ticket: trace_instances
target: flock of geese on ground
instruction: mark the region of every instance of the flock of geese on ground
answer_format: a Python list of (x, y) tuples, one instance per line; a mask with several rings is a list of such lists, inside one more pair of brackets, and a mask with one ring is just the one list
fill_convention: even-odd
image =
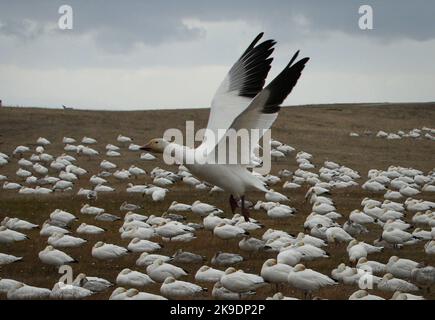
[[(78, 275), (71, 284), (55, 283), (52, 289), (36, 287), (0, 275), (0, 293), (11, 299), (78, 299), (88, 297), (96, 293), (111, 290), (110, 299), (124, 300), (192, 298), (196, 296), (210, 297), (201, 284), (214, 283), (211, 297), (221, 299), (239, 299), (254, 297), (258, 288), (270, 284), (275, 292), (269, 299), (296, 299), (282, 294), (279, 288), (288, 287), (302, 291), (308, 299), (321, 288), (342, 283), (356, 287), (349, 300), (383, 299), (361, 285), (368, 283), (379, 290), (391, 292), (391, 299), (424, 299), (425, 290), (429, 290), (435, 280), (435, 268), (420, 261), (400, 258), (400, 247), (424, 243), (423, 258), (435, 255), (435, 203), (419, 199), (419, 194), (435, 192), (435, 171), (425, 173), (416, 169), (392, 166), (385, 170), (371, 169), (362, 187), (366, 192), (383, 194), (384, 201), (367, 198), (362, 199), (361, 207), (351, 211), (343, 226), (336, 221), (344, 215), (338, 212), (331, 197), (331, 190), (357, 186), (360, 175), (357, 171), (332, 161), (325, 161), (323, 166), (315, 173), (311, 153), (300, 151), (295, 155), (299, 168), (293, 172), (283, 168), (278, 175), (259, 176), (271, 189), (265, 195), (265, 200), (250, 204), (251, 208), (264, 211), (268, 217), (290, 223), (296, 211), (290, 204), (287, 196), (273, 190), (274, 185), (283, 183), (283, 190), (299, 189), (306, 183), (310, 186), (305, 198), (312, 206), (312, 212), (307, 216), (303, 226), (306, 232), (293, 235), (278, 229), (267, 229), (260, 239), (252, 237), (248, 233), (263, 227), (260, 222), (252, 218), (247, 221), (238, 213), (231, 218), (221, 217), (224, 210), (198, 200), (190, 204), (172, 202), (163, 216), (139, 214), (140, 205), (124, 202), (120, 208), (121, 215), (115, 215), (89, 203), (82, 206), (78, 214), (57, 209), (52, 212), (42, 226), (14, 217), (3, 217), (0, 228), (0, 248), (11, 247), (17, 242), (29, 240), (25, 232), (38, 227), (48, 246), (37, 255), (41, 262), (57, 268), (78, 261), (66, 252), (68, 248), (79, 247), (87, 242), (86, 235), (102, 235), (106, 230), (98, 225), (99, 221), (123, 221), (118, 237), (131, 240), (127, 247), (99, 241), (94, 244), (90, 253), (94, 259), (111, 261), (135, 253), (140, 254), (134, 267), (120, 271), (116, 279), (107, 280), (96, 276)], [(91, 176), (87, 170), (74, 164), (76, 160), (72, 153), (81, 154), (91, 158), (100, 153), (91, 147), (98, 142), (94, 138), (84, 137), (78, 146), (75, 139), (67, 137), (63, 139), (65, 153), (59, 156), (48, 154), (50, 140), (41, 137), (36, 141), (37, 147), (17, 146), (10, 156), (0, 152), (0, 168), (15, 163), (19, 165), (15, 177), (0, 176), (4, 190), (14, 190), (20, 194), (48, 194), (71, 191), (92, 201), (101, 193), (114, 191), (106, 179), (111, 176), (127, 183), (126, 192), (139, 193), (155, 201), (164, 201), (166, 195), (174, 185), (181, 182), (204, 192), (221, 192), (221, 189), (198, 180), (181, 164), (176, 173), (156, 167), (149, 173), (137, 166), (121, 169), (111, 161), (103, 160), (100, 164), (101, 171)], [(227, 241), (238, 241), (239, 249), (250, 256), (261, 251), (269, 252), (273, 257), (265, 261), (257, 274), (245, 272), (235, 266), (245, 258), (236, 253), (218, 252), (210, 260), (211, 265), (203, 265), (195, 271), (195, 283), (181, 280), (188, 272), (176, 264), (204, 264), (206, 258), (196, 253), (179, 250), (172, 256), (158, 254), (161, 246), (156, 240), (184, 243), (194, 241), (196, 230), (203, 229), (210, 231), (210, 236)], [(330, 258), (326, 249), (340, 243), (347, 243), (348, 263), (338, 265), (329, 275), (307, 267), (304, 262)], [(276, 159), (285, 158), (296, 152), (291, 146), (272, 140), (272, 157)], [(372, 224), (378, 224), (383, 230), (373, 243), (359, 242), (359, 237), (369, 232), (367, 226)], [(392, 248), (399, 251), (385, 263), (370, 259), (371, 254), (379, 252), (386, 248)], [(129, 137), (118, 135), (117, 142), (132, 151), (140, 150)], [(0, 267), (26, 258), (0, 253)], [(89, 175), (89, 189), (74, 190), (75, 182), (83, 175)], [(121, 148), (109, 143), (106, 147), (106, 157), (121, 157)], [(134, 178), (150, 174), (154, 183), (145, 185), (133, 184)], [(190, 212), (202, 218), (202, 224), (186, 221), (185, 212)], [(160, 295), (148, 293), (145, 287), (160, 282)], [(80, 215), (95, 216), (95, 225), (80, 223)], [(146, 161), (154, 160), (154, 155), (142, 153), (140, 159)], [(78, 227), (74, 230), (69, 226), (78, 222)]]
[[(400, 130), (396, 132), (389, 133), (382, 130), (378, 131), (375, 136), (378, 138), (384, 138), (388, 140), (399, 140), (405, 138), (421, 139), (424, 138), (435, 142), (435, 129), (427, 127), (422, 127), (421, 129), (415, 128), (406, 132), (404, 130)], [(352, 132), (348, 135), (351, 137), (358, 137), (361, 135), (356, 132)], [(363, 134), (370, 137), (373, 133), (370, 131), (365, 131)]]

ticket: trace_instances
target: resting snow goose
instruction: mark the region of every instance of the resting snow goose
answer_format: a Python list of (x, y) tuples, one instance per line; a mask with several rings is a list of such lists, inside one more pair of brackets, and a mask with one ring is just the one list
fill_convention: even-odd
[(257, 252), (263, 250), (267, 248), (266, 245), (265, 241), (252, 237), (248, 237), (246, 236), (241, 239), (239, 243), (239, 248), (244, 251), (251, 253)]
[(174, 299), (187, 298), (191, 298), (200, 294), (207, 291), (207, 288), (203, 288), (195, 284), (189, 282), (177, 280), (172, 276), (166, 278), (160, 288), (160, 291), (162, 295), (168, 298)]
[(0, 278), (0, 293), (5, 294), (6, 294), (13, 289), (20, 287), (24, 283), (11, 279)]
[(4, 226), (0, 226), (0, 244), (8, 244), (29, 239), (29, 237), (22, 233), (12, 230), (9, 229)]
[(349, 218), (349, 220), (356, 223), (364, 225), (363, 224), (373, 223), (376, 220), (370, 216), (359, 210), (354, 210), (350, 213)]
[(160, 225), (157, 227), (155, 227), (155, 231), (159, 236), (168, 238), (170, 239), (183, 234), (189, 233), (194, 231), (194, 229), (192, 228), (177, 222), (173, 221), (169, 222), (164, 222)]
[(350, 295), (349, 300), (385, 300), (385, 299), (379, 296), (370, 294), (365, 290), (358, 290)]
[[(208, 125), (202, 144), (196, 150), (185, 147), (160, 139), (153, 139), (143, 146), (142, 149), (161, 153), (165, 150), (175, 150), (176, 160), (186, 166), (192, 174), (201, 180), (220, 187), (230, 193), (230, 205), (233, 212), (236, 208), (235, 197), (242, 200), (242, 213), (247, 219), (249, 214), (244, 205), (245, 194), (252, 190), (268, 191), (264, 183), (250, 172), (244, 164), (240, 163), (241, 159), (253, 159), (253, 152), (261, 136), (250, 142), (249, 147), (239, 151), (237, 164), (216, 164), (216, 151), (220, 150), (219, 146), (228, 140), (218, 133), (230, 129), (269, 129), (277, 117), (280, 105), (295, 86), (309, 58), (305, 58), (295, 63), (298, 53), (296, 53), (283, 71), (268, 85), (263, 89), (264, 83), (272, 61), (269, 57), (273, 50), (274, 41), (269, 40), (257, 45), (263, 34), (260, 33), (232, 68), (217, 92), (213, 100)], [(230, 130), (223, 134), (228, 137), (234, 131)], [(201, 161), (189, 161), (195, 159), (195, 156), (199, 156)]]
[(74, 221), (78, 220), (78, 218), (72, 214), (66, 211), (59, 209), (55, 209), (50, 215), (50, 219), (63, 222), (63, 223), (68, 224), (72, 223)]
[(7, 292), (7, 299), (10, 300), (29, 300), (42, 299), (46, 299), (50, 298), (51, 290), (44, 288), (37, 287), (31, 286), (21, 283), (14, 287)]
[(225, 273), (224, 271), (213, 268), (205, 265), (205, 266), (200, 267), (197, 271), (195, 275), (195, 279), (196, 281), (205, 282), (210, 282), (214, 283), (219, 281), (220, 279)]
[(382, 274), (382, 275), (386, 273), (386, 265), (382, 263), (375, 261), (370, 261), (366, 259), (368, 258), (363, 257), (358, 260), (358, 262), (356, 266), (358, 269), (362, 269), (372, 273), (375, 274)]
[(75, 263), (78, 261), (73, 258), (67, 254), (62, 251), (53, 248), (53, 246), (49, 245), (43, 251), (39, 252), (38, 256), (41, 261), (46, 264), (55, 266), (59, 266), (71, 263)]
[(302, 241), (300, 242), (299, 242), (294, 245), (294, 249), (302, 254), (302, 260), (311, 261), (320, 258), (329, 258), (329, 254), (328, 254), (322, 249), (310, 244), (306, 244)]
[(424, 247), (425, 253), (429, 255), (435, 255), (435, 240), (433, 240), (431, 241), (426, 243)]
[(174, 212), (178, 213), (183, 212), (187, 212), (191, 211), (192, 207), (192, 206), (187, 204), (181, 203), (179, 203), (175, 201), (173, 201), (169, 207), (167, 211), (168, 212)]
[(12, 218), (6, 217), (2, 220), (1, 225), (6, 227), (9, 229), (17, 231), (22, 230), (29, 230), (34, 229), (39, 227), (38, 225), (31, 223), (27, 221), (16, 218)]
[(140, 272), (131, 270), (132, 269), (124, 268), (118, 275), (116, 279), (117, 286), (118, 285), (130, 287), (142, 287), (150, 285), (155, 283), (148, 275)]
[(201, 263), (205, 261), (207, 257), (201, 256), (201, 255), (186, 251), (181, 250), (183, 249), (179, 249), (174, 253), (173, 258), (173, 263), (192, 264)]
[(403, 293), (400, 291), (395, 291), (393, 295), (390, 300), (424, 300), (426, 299), (422, 296), (415, 295), (408, 293)]
[(87, 289), (93, 292), (101, 292), (105, 291), (113, 285), (112, 283), (105, 279), (97, 277), (93, 277), (87, 276), (83, 273), (81, 273), (73, 280), (73, 285)]
[(93, 225), (89, 225), (85, 223), (83, 223), (77, 228), (76, 232), (80, 234), (87, 234), (94, 235), (104, 233), (106, 230), (102, 228)]
[(419, 289), (417, 286), (409, 282), (402, 279), (398, 279), (393, 276), (392, 274), (388, 273), (387, 272), (377, 286), (379, 290), (386, 291), (402, 291), (406, 292), (413, 291), (418, 291)]
[[(43, 225), (40, 232), (40, 236), (43, 236), (48, 237), (54, 234), (55, 233), (69, 234), (71, 232), (69, 231), (56, 225), (49, 223), (51, 221), (46, 221)], [(54, 219), (52, 223), (58, 223), (64, 225), (66, 225), (62, 222), (58, 222), (55, 220)]]
[(419, 263), (416, 262), (409, 259), (406, 259), (400, 258), (396, 256), (391, 256), (389, 259), (388, 263), (386, 265), (386, 271), (396, 277), (403, 278), (411, 278), (411, 273), (413, 269), (418, 267)]
[(287, 283), (289, 273), (293, 271), (293, 267), (286, 264), (281, 263), (277, 263), (276, 259), (269, 259), (264, 262), (262, 266), (260, 275), (266, 282), (276, 284), (278, 289), (278, 285)]
[(212, 213), (216, 215), (219, 215), (223, 213), (223, 211), (212, 205), (206, 203), (202, 203), (202, 202), (198, 200), (194, 202), (191, 207), (191, 211), (195, 214), (197, 214), (203, 217), (204, 217)]
[(223, 223), (219, 223), (213, 230), (213, 234), (217, 237), (224, 240), (227, 240), (241, 237), (245, 235), (249, 235), (249, 233), (243, 229), (237, 226), (235, 226)]
[(90, 204), (84, 204), (80, 210), (80, 211), (82, 214), (97, 215), (102, 213), (105, 212), (105, 209), (96, 207), (94, 206), (88, 205)]
[(157, 259), (151, 264), (147, 266), (146, 270), (151, 279), (155, 281), (160, 283), (164, 282), (166, 278), (171, 277), (177, 279), (188, 274), (188, 272), (181, 268), (168, 263), (163, 262), (161, 259)]
[(271, 189), (270, 190), (266, 192), (265, 197), (266, 201), (273, 202), (280, 202), (280, 203), (284, 202), (288, 202), (290, 201), (287, 196), (284, 195)]
[(246, 292), (253, 291), (265, 285), (264, 279), (262, 277), (255, 274), (246, 273), (241, 270), (237, 270), (231, 266), (230, 268), (226, 269), (225, 274), (221, 277), (220, 281), (223, 286), (228, 290), (241, 294)]
[(168, 262), (172, 260), (173, 258), (168, 256), (157, 254), (152, 254), (145, 252), (143, 252), (136, 261), (136, 265), (140, 267), (146, 267), (154, 263), (154, 261), (159, 260), (161, 260), (163, 262)]
[(100, 260), (110, 260), (122, 257), (123, 256), (127, 255), (128, 251), (128, 250), (122, 247), (112, 244), (108, 244), (101, 241), (99, 241), (93, 246), (92, 251), (92, 256)]
[(349, 242), (353, 240), (354, 238), (348, 233), (340, 227), (331, 227), (327, 229), (325, 233), (328, 243), (334, 243)]
[(334, 285), (337, 283), (327, 276), (311, 269), (306, 269), (303, 264), (299, 264), (294, 267), (293, 271), (289, 273), (288, 278), (288, 284), (293, 287), (297, 289), (302, 290), (306, 296), (312, 294), (312, 292), (317, 290), (323, 287), (328, 286)]
[(277, 262), (281, 264), (281, 263), (286, 264), (290, 266), (294, 266), (298, 264), (301, 260), (303, 256), (301, 252), (296, 250), (297, 249), (290, 247), (288, 250), (284, 247), (279, 253), (277, 256)]
[(136, 238), (133, 238), (128, 245), (126, 248), (132, 252), (147, 252), (149, 253), (161, 249), (161, 246), (157, 243), (148, 240)]
[(275, 206), (266, 211), (269, 218), (276, 219), (283, 219), (291, 217), (296, 213), (296, 209), (290, 207), (285, 205), (281, 205), (279, 204)]
[(61, 299), (72, 300), (83, 299), (92, 295), (94, 293), (93, 292), (85, 288), (83, 288), (79, 286), (71, 285), (67, 285), (62, 282), (57, 282), (54, 286), (51, 291), (50, 298), (55, 299)]
[(86, 243), (88, 241), (81, 238), (75, 237), (61, 233), (54, 232), (49, 238), (48, 237), (47, 243), (52, 246), (58, 248), (64, 248), (79, 247)]
[(211, 262), (213, 265), (224, 266), (229, 266), (237, 264), (243, 261), (244, 259), (241, 255), (233, 253), (229, 253), (219, 251), (212, 257)]
[(394, 227), (389, 227), (383, 231), (382, 234), (381, 239), (383, 239), (392, 244), (395, 245), (403, 244), (415, 238), (412, 234), (402, 230), (393, 228)]
[(15, 257), (17, 256), (1, 253), (0, 254), (0, 266), (10, 264), (15, 262), (20, 261), (24, 258), (22, 257)]

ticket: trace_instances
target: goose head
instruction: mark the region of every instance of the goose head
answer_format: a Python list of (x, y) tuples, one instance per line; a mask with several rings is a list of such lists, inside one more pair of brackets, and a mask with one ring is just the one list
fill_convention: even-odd
[(147, 143), (144, 146), (140, 147), (140, 150), (149, 151), (157, 153), (163, 153), (165, 149), (170, 143), (167, 141), (161, 138), (154, 138), (156, 139), (152, 139)]
[(103, 246), (104, 244), (104, 242), (100, 241), (98, 241), (94, 246), (93, 248), (98, 248)]
[(237, 270), (233, 267), (230, 267), (226, 269), (225, 272), (226, 275), (233, 273), (237, 272), (235, 271)]
[(174, 277), (170, 276), (168, 277), (164, 280), (163, 284), (168, 284), (172, 283), (176, 281)]
[(302, 264), (298, 264), (294, 267), (293, 271), (296, 272), (304, 271), (305, 270), (305, 266)]
[(263, 265), (265, 267), (270, 267), (277, 264), (277, 263), (276, 259), (269, 259), (265, 261)]

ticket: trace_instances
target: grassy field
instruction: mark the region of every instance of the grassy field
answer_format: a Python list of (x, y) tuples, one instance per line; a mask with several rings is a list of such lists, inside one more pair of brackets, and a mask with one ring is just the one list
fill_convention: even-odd
[[(89, 177), (99, 171), (99, 164), (103, 158), (113, 162), (120, 168), (127, 168), (133, 164), (149, 171), (157, 166), (174, 170), (164, 165), (161, 160), (145, 161), (139, 159), (139, 153), (130, 151), (124, 145), (121, 158), (106, 157), (104, 148), (107, 143), (118, 144), (115, 139), (119, 133), (132, 137), (137, 144), (142, 144), (151, 138), (160, 137), (168, 127), (184, 129), (186, 120), (195, 120), (196, 129), (206, 126), (208, 110), (177, 110), (120, 112), (11, 108), (2, 107), (0, 111), (0, 152), (10, 154), (16, 146), (21, 144), (34, 148), (39, 135), (47, 138), (53, 143), (45, 149), (49, 154), (60, 155), (63, 151), (62, 137), (68, 136), (80, 139), (84, 136), (95, 137), (99, 142), (94, 147), (102, 154), (90, 160), (79, 155), (77, 163), (90, 172), (77, 182), (73, 192), (58, 193), (45, 196), (20, 195), (15, 191), (0, 190), (0, 219), (6, 216), (26, 219), (34, 223), (42, 224), (54, 209), (59, 208), (75, 214), (81, 220), (71, 226), (74, 232), (80, 222), (96, 224), (109, 230), (100, 236), (85, 236), (89, 243), (79, 248), (64, 250), (80, 262), (72, 266), (76, 275), (82, 271), (90, 276), (104, 277), (113, 283), (119, 271), (126, 267), (141, 271), (134, 264), (140, 254), (130, 254), (126, 257), (112, 262), (102, 262), (91, 257), (91, 248), (98, 240), (125, 246), (130, 242), (121, 239), (118, 230), (123, 222), (108, 223), (98, 222), (91, 217), (80, 214), (79, 210), (86, 199), (75, 195), (79, 187), (90, 187)], [(422, 104), (346, 105), (303, 106), (283, 108), (272, 130), (272, 137), (296, 148), (313, 154), (313, 162), (318, 170), (325, 160), (335, 161), (359, 171), (362, 177), (358, 182), (362, 185), (370, 168), (385, 169), (391, 165), (411, 167), (427, 172), (435, 168), (435, 142), (424, 139), (385, 140), (371, 136), (349, 137), (351, 131), (362, 133), (368, 129), (375, 133), (379, 130), (390, 132), (405, 131), (426, 126), (435, 128), (435, 103)], [(226, 216), (230, 216), (226, 194), (209, 195), (179, 183), (172, 187), (163, 203), (154, 203), (149, 198), (125, 193), (126, 183), (109, 177), (110, 184), (116, 188), (116, 192), (100, 196), (94, 205), (105, 208), (107, 212), (120, 215), (119, 207), (123, 201), (143, 205), (144, 209), (137, 213), (161, 215), (173, 200), (190, 204), (198, 199), (216, 205), (224, 210)], [(37, 253), (46, 247), (46, 238), (39, 237), (39, 229), (25, 233), (32, 239), (8, 246), (0, 245), (0, 252), (23, 256), (22, 262), (0, 267), (0, 277), (16, 279), (31, 285), (52, 288), (60, 276), (54, 268), (40, 263)], [(252, 211), (252, 216), (264, 224), (265, 228), (251, 234), (259, 238), (267, 228), (279, 228), (294, 234), (303, 231), (303, 223), (312, 207), (303, 201), (307, 185), (297, 191), (282, 191), (281, 184), (273, 188), (288, 195), (297, 211), (296, 217), (280, 222), (269, 219), (264, 212)], [(171, 255), (179, 248), (206, 256), (210, 266), (210, 259), (218, 251), (240, 253), (237, 239), (228, 243), (213, 237), (209, 232), (201, 230), (196, 233), (197, 238), (189, 243), (163, 243), (164, 247), (159, 253)], [(359, 187), (332, 191), (332, 198), (336, 203), (338, 211), (346, 217), (352, 210), (360, 208), (360, 202), (366, 195), (380, 200), (382, 196), (365, 192)], [(326, 249), (332, 257), (305, 263), (308, 267), (329, 275), (332, 269), (342, 262), (349, 264), (345, 244)], [(381, 254), (369, 255), (370, 259), (386, 262), (390, 256), (395, 255), (435, 265), (435, 258), (425, 255), (422, 244), (398, 250), (387, 249)], [(318, 291), (317, 297), (329, 299), (346, 299), (359, 288), (340, 285)], [(277, 256), (273, 253), (261, 253), (251, 258), (242, 252), (246, 260), (237, 266), (247, 272), (259, 273), (264, 260)], [(286, 159), (273, 163), (272, 173), (276, 174), (282, 168), (297, 170), (297, 164), (293, 154)], [(13, 181), (19, 180), (15, 175), (18, 165), (15, 160), (0, 169), (0, 174), (7, 175)], [(368, 241), (378, 238), (381, 231), (380, 226), (370, 226), (370, 233), (357, 239)], [(272, 286), (265, 286), (251, 298), (262, 299), (273, 294)], [(192, 281), (195, 273), (201, 264), (181, 266), (189, 271), (189, 275), (181, 280)], [(291, 288), (285, 288), (281, 291), (286, 295), (302, 298), (302, 293)], [(264, 196), (258, 192), (247, 195), (251, 201), (263, 200)], [(130, 182), (136, 184), (151, 183), (152, 179), (148, 176)], [(152, 293), (159, 293), (159, 284), (142, 289)], [(109, 297), (110, 291), (95, 295), (92, 299), (104, 299)], [(420, 198), (435, 201), (435, 194), (423, 193)], [(392, 294), (373, 290), (374, 294), (390, 298)], [(435, 293), (419, 292), (428, 298), (435, 299)], [(188, 214), (188, 221), (202, 221), (198, 217)], [(212, 285), (208, 285), (209, 293), (201, 298), (210, 298)], [(338, 222), (344, 223), (345, 217)]]

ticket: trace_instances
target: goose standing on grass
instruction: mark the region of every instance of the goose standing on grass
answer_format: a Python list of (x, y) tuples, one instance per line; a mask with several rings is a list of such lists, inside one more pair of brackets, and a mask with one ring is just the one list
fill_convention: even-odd
[[(268, 40), (256, 45), (264, 33), (260, 33), (242, 55), (229, 72), (213, 98), (207, 129), (202, 143), (198, 148), (193, 149), (160, 139), (153, 139), (143, 146), (142, 150), (159, 153), (175, 151), (175, 157), (178, 162), (184, 164), (192, 174), (202, 181), (206, 181), (231, 193), (229, 201), (233, 214), (237, 206), (237, 198), (241, 199), (241, 211), (247, 221), (250, 215), (245, 205), (245, 194), (250, 191), (258, 190), (268, 192), (265, 183), (249, 171), (247, 167), (255, 165), (254, 152), (258, 145), (259, 140), (266, 130), (270, 128), (276, 119), (281, 104), (290, 93), (297, 82), (309, 58), (304, 58), (295, 62), (299, 52), (294, 55), (289, 63), (279, 75), (264, 88), (263, 87), (273, 59), (269, 57), (273, 51), (275, 41)], [(227, 149), (227, 142), (231, 135), (241, 129), (258, 129), (261, 133), (254, 138), (250, 137), (249, 146), (242, 146), (242, 150), (237, 150), (236, 164), (220, 164), (215, 161), (219, 158), (215, 151)], [(234, 154), (229, 156), (236, 158)], [(224, 137), (221, 132), (225, 132)]]

